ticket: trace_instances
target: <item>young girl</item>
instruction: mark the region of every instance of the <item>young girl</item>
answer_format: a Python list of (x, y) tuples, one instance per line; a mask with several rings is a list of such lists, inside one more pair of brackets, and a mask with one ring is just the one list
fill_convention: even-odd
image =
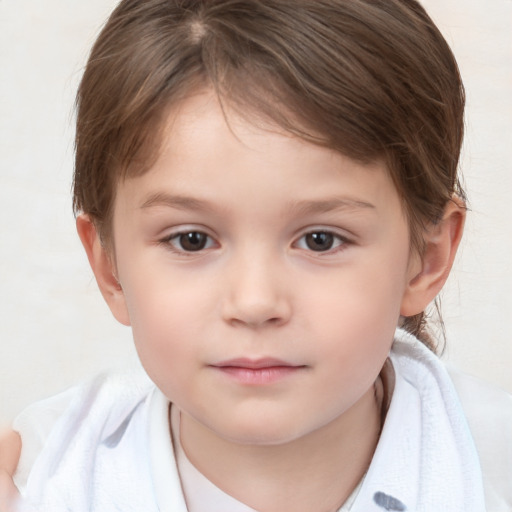
[[(434, 353), (435, 343), (426, 330), (424, 311), (441, 289), (450, 271), (465, 222), (464, 195), (456, 176), (463, 128), (464, 93), (453, 55), (431, 20), (415, 1), (269, 0), (122, 0), (94, 45), (78, 94), (74, 203), (78, 231), (104, 298), (118, 321), (132, 327), (136, 348), (147, 375), (108, 375), (27, 409), (14, 423), (23, 443), (15, 479), (23, 497), (18, 510), (263, 511), (506, 511), (512, 505), (511, 403), (509, 397), (456, 376), (457, 389)], [(495, 403), (481, 418), (480, 406)]]

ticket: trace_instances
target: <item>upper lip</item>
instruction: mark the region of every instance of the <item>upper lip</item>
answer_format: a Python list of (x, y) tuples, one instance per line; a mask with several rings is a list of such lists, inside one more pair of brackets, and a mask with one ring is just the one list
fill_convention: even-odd
[(255, 359), (249, 358), (237, 358), (219, 362), (210, 366), (219, 367), (233, 367), (254, 369), (258, 369), (276, 367), (290, 367), (303, 366), (301, 365), (296, 365), (279, 359), (266, 357), (264, 358), (259, 358)]

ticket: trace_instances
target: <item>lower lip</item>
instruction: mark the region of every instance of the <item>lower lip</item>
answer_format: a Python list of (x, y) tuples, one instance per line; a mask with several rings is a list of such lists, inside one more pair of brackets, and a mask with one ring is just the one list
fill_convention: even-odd
[(215, 368), (225, 375), (241, 384), (257, 386), (260, 385), (266, 385), (278, 382), (298, 373), (299, 371), (304, 369), (304, 367), (286, 366), (275, 366), (259, 368), (251, 368), (231, 366), (227, 366), (223, 367), (213, 367)]

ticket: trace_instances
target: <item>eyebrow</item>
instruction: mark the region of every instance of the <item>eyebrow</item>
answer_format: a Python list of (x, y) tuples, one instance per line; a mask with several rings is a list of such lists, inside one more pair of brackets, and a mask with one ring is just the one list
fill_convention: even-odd
[[(374, 210), (375, 206), (368, 202), (356, 199), (344, 197), (335, 197), (319, 200), (305, 200), (290, 203), (288, 210), (298, 215), (307, 215), (337, 211)], [(208, 201), (187, 196), (167, 194), (168, 193), (158, 192), (150, 195), (145, 199), (140, 208), (145, 209), (161, 206), (190, 211), (209, 212), (214, 211), (214, 206)]]
[(202, 211), (213, 211), (213, 206), (207, 201), (187, 196), (167, 194), (168, 193), (157, 192), (159, 193), (150, 194), (141, 205), (140, 209), (145, 209), (162, 206), (183, 210)]
[(368, 210), (375, 210), (375, 205), (368, 202), (356, 199), (344, 197), (335, 197), (321, 200), (309, 200), (296, 202), (291, 205), (291, 211), (295, 212), (300, 215), (306, 215), (322, 213), (327, 213), (335, 211)]

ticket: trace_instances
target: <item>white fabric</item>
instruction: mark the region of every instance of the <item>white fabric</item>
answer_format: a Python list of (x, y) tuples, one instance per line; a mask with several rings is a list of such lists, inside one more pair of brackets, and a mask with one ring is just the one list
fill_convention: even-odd
[(19, 489), (24, 489), (26, 485), (29, 474), (34, 464), (56, 423), (69, 407), (77, 391), (75, 387), (64, 392), (33, 404), (26, 408), (15, 420), (13, 424), (13, 429), (22, 434), (22, 453), (14, 477), (15, 483)]
[[(47, 512), (71, 511), (75, 512), (98, 511), (133, 511), (158, 512), (150, 469), (151, 437), (151, 427), (145, 419), (149, 414), (150, 405), (155, 393), (154, 387), (145, 379), (113, 376), (100, 376), (92, 383), (77, 392), (71, 404), (56, 424), (29, 475), (24, 493), (26, 500), (20, 507), (22, 511)], [(186, 512), (185, 503), (180, 507), (179, 500), (181, 492), (176, 474), (177, 487), (173, 493), (174, 503), (173, 512)], [(173, 481), (171, 473), (168, 480)]]
[[(60, 408), (50, 400), (51, 407), (38, 406), (19, 416), (16, 426), (22, 435), (23, 448), (17, 480), (37, 512), (134, 511), (187, 512), (170, 437), (166, 398), (144, 377), (111, 376), (98, 378), (91, 384), (73, 393), (74, 398), (52, 428), (49, 419)], [(368, 473), (350, 512), (381, 512), (387, 510), (471, 512), (484, 511), (482, 484), (476, 451), (459, 401), (447, 373), (436, 357), (410, 336), (399, 332), (391, 356), (396, 375), (395, 389), (382, 435)], [(474, 421), (471, 425), (475, 439), (481, 440), (483, 468), (491, 470), (486, 476), (487, 512), (503, 512), (512, 510), (510, 494), (512, 479), (512, 429), (506, 431), (512, 424), (512, 402), (509, 396), (490, 389), (483, 393), (477, 384), (461, 378), (462, 396), (480, 394), (486, 400), (485, 421)], [(50, 434), (24, 485), (24, 476), (40, 448), (41, 440), (50, 429)], [(47, 418), (43, 434), (31, 434), (30, 423), (38, 425), (41, 414)], [(478, 399), (469, 417), (479, 420)], [(496, 395), (500, 396), (498, 412), (490, 405)], [(194, 480), (188, 493), (205, 482)], [(60, 403), (69, 403), (69, 394), (56, 400)], [(484, 434), (483, 426), (493, 428), (490, 436)], [(492, 460), (497, 457), (498, 471), (493, 470)], [(30, 509), (26, 503), (22, 512)], [(43, 412), (53, 408), (54, 413)]]
[(483, 512), (485, 508), (482, 477), (477, 452), (458, 397), (445, 368), (430, 351), (411, 336), (400, 331), (394, 343), (391, 358), (396, 375), (395, 388), (382, 434), (364, 483), (353, 508), (353, 512), (380, 512), (387, 510), (425, 512), (443, 511), (458, 512)]

